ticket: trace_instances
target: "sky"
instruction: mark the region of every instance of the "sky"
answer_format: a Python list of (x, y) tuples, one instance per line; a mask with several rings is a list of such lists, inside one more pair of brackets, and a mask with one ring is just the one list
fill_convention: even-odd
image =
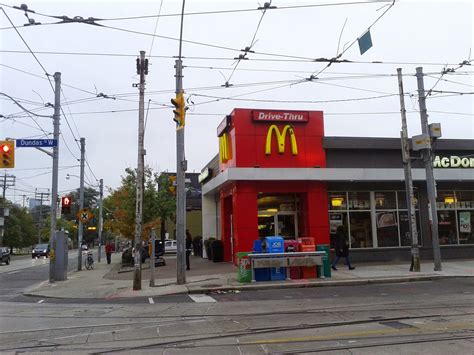
[[(216, 129), (221, 120), (235, 108), (314, 110), (324, 111), (325, 136), (399, 137), (401, 121), (396, 69), (402, 67), (409, 136), (421, 134), (415, 67), (423, 67), (426, 90), (432, 90), (427, 98), (429, 122), (441, 122), (443, 138), (474, 139), (473, 70), (471, 64), (473, 40), (473, 1), (398, 1), (394, 3), (381, 1), (272, 1), (273, 9), (259, 10), (265, 3), (256, 1), (186, 0), (183, 30), (183, 85), (188, 105), (185, 134), (185, 149), (189, 172), (199, 172), (218, 152)], [(79, 137), (86, 139), (86, 185), (97, 185), (97, 179), (103, 179), (106, 188), (117, 189), (126, 168), (137, 166), (138, 116), (138, 88), (131, 86), (139, 82), (135, 61), (142, 49), (149, 60), (149, 73), (146, 78), (145, 107), (146, 111), (145, 162), (157, 172), (176, 171), (176, 132), (170, 100), (175, 90), (174, 66), (179, 46), (181, 0), (131, 1), (27, 1), (29, 19), (19, 9), (21, 2), (0, 0), (0, 138), (52, 138), (52, 119), (27, 113), (7, 96), (12, 97), (26, 109), (37, 115), (51, 116), (54, 110), (45, 104), (54, 103), (54, 93), (45, 71), (54, 85), (52, 74), (61, 72), (61, 132), (59, 159), (59, 192), (63, 195), (79, 186)], [(20, 204), (38, 192), (51, 190), (52, 158), (35, 148), (16, 148), (16, 168), (1, 171), (16, 177), (16, 185), (7, 189), (7, 198)], [(357, 39), (370, 28), (373, 46), (361, 55)], [(93, 23), (62, 23), (60, 16), (102, 19)], [(333, 58), (339, 55), (340, 63), (315, 62), (316, 58)], [(246, 47), (251, 47), (244, 60), (236, 60)]]

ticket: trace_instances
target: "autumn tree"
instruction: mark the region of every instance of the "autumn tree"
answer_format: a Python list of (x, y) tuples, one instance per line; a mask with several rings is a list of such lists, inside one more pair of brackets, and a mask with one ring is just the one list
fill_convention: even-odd
[[(114, 190), (109, 190), (110, 194), (104, 201), (105, 210), (108, 211), (104, 223), (104, 228), (115, 234), (121, 235), (129, 239), (134, 239), (135, 221), (136, 195), (136, 170), (127, 168), (121, 182), (121, 186)], [(161, 226), (163, 236), (165, 221), (173, 217), (175, 209), (174, 197), (165, 186), (164, 174), (160, 175), (154, 172), (150, 167), (146, 167), (145, 170), (143, 208), (143, 231), (142, 236), (145, 240), (149, 235), (152, 228), (157, 228)], [(163, 185), (163, 189), (158, 188)]]

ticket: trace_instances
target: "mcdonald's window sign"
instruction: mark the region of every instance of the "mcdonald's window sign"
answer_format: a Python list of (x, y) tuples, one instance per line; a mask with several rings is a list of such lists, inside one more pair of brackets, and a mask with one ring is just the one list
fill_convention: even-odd
[(305, 112), (297, 111), (299, 112), (291, 111), (264, 111), (254, 110), (252, 114), (253, 121), (260, 121), (266, 122), (270, 121), (291, 122), (293, 123), (298, 122), (308, 122), (309, 118), (309, 113)]
[(219, 149), (220, 163), (225, 163), (232, 158), (231, 150), (230, 146), (229, 137), (227, 133), (223, 133), (219, 138)]
[(293, 127), (290, 125), (285, 125), (282, 131), (275, 125), (271, 125), (268, 130), (266, 138), (265, 151), (265, 155), (271, 155), (272, 140), (274, 135), (276, 138), (278, 149), (278, 153), (283, 154), (285, 151), (286, 137), (288, 133), (291, 146), (291, 151), (293, 155), (297, 155), (298, 151), (296, 138)]

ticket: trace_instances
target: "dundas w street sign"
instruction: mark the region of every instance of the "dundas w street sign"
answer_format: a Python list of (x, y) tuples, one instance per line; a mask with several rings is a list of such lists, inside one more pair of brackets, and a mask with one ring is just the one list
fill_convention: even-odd
[(16, 142), (16, 146), (17, 148), (24, 147), (53, 147), (57, 146), (57, 139), (17, 139)]

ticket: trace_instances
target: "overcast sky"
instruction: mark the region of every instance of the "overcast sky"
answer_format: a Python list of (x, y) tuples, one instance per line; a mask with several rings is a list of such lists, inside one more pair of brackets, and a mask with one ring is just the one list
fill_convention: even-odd
[[(190, 101), (186, 124), (186, 154), (189, 172), (198, 171), (218, 152), (217, 125), (234, 107), (324, 111), (326, 136), (361, 136), (400, 137), (400, 112), (396, 67), (403, 68), (406, 106), (410, 137), (421, 132), (416, 89), (415, 68), (421, 66), (426, 74), (424, 88), (433, 90), (427, 101), (429, 121), (442, 123), (443, 138), (474, 139), (473, 92), (473, 66), (459, 67), (458, 63), (470, 60), (473, 37), (473, 1), (398, 1), (374, 24), (390, 5), (390, 1), (346, 5), (339, 1), (271, 1), (276, 10), (230, 11), (258, 9), (264, 2), (250, 1), (218, 1), (186, 0), (183, 38), (184, 90)], [(137, 166), (138, 90), (131, 85), (138, 82), (135, 60), (141, 50), (145, 50), (150, 63), (146, 86), (145, 107), (149, 105), (145, 137), (146, 163), (157, 171), (176, 171), (175, 128), (169, 101), (175, 90), (174, 63), (178, 48), (180, 17), (175, 15), (181, 12), (181, 0), (132, 1), (28, 1), (29, 19), (42, 25), (23, 26), (28, 21), (23, 12), (10, 7), (22, 4), (3, 0), (1, 6), (42, 65), (37, 62), (4, 13), (0, 10), (0, 92), (16, 98), (27, 109), (42, 115), (52, 115), (53, 110), (43, 106), (54, 101), (54, 95), (42, 67), (50, 74), (61, 71), (63, 84), (61, 98), (64, 113), (61, 117), (59, 191), (64, 192), (78, 187), (80, 181), (74, 177), (66, 181), (66, 174), (79, 175), (79, 137), (86, 137), (87, 164), (86, 175), (89, 184), (102, 177), (107, 187), (117, 188), (125, 168)], [(7, 189), (7, 198), (21, 203), (22, 195), (33, 196), (35, 189), (51, 189), (51, 158), (34, 148), (18, 148), (16, 152), (16, 168), (5, 171), (16, 176), (16, 188)], [(52, 138), (52, 122), (50, 118), (28, 116), (7, 97), (0, 98), (0, 138)], [(101, 26), (79, 23), (54, 24), (62, 20), (41, 15), (106, 19), (95, 22)], [(373, 47), (361, 56), (356, 40), (371, 26)], [(334, 63), (324, 70), (327, 63), (314, 63), (313, 58), (331, 58), (342, 52), (341, 57), (356, 63)], [(236, 61), (241, 49), (250, 46), (255, 53), (247, 53), (246, 60)], [(442, 69), (452, 69), (456, 71), (441, 76)], [(318, 75), (314, 81), (304, 81), (312, 75)]]

